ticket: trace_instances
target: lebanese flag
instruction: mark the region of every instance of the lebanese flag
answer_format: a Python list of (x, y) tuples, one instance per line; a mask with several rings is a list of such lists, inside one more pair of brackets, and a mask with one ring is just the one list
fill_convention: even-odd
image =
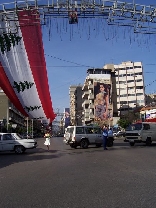
[[(0, 86), (4, 91), (10, 100), (14, 105), (22, 114), (31, 118), (45, 120), (47, 119), (50, 123), (54, 120), (56, 115), (54, 114), (49, 88), (44, 52), (42, 38), (42, 34), (39, 16), (38, 12), (35, 10), (25, 10), (19, 12), (17, 17), (18, 21), (14, 22), (14, 21), (9, 22), (9, 28), (11, 28), (13, 33), (15, 29), (18, 31), (18, 36), (22, 38), (18, 44), (19, 45), (12, 46), (10, 51), (5, 51), (4, 54), (0, 51)], [(0, 28), (5, 28), (5, 32), (7, 33), (8, 27), (8, 23), (0, 20)]]

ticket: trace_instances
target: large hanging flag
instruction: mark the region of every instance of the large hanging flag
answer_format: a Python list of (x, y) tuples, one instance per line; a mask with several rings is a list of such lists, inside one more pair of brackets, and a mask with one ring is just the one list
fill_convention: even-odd
[(11, 46), (10, 50), (0, 51), (0, 86), (4, 91), (10, 100), (15, 106), (22, 114), (31, 118), (45, 120), (51, 122), (56, 118), (52, 106), (51, 96), (50, 96), (48, 80), (42, 39), (42, 34), (40, 22), (39, 14), (37, 10), (30, 9), (28, 10), (24, 10), (19, 12), (13, 16), (14, 21), (4, 21), (1, 15), (0, 20), (0, 35), (17, 32), (16, 33), (21, 39), (19, 43), (14, 46)]

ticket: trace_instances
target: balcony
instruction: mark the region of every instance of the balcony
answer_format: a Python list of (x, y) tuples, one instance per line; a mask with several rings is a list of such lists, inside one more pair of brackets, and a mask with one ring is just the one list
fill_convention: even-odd
[(88, 99), (90, 99), (90, 100), (94, 99), (94, 95), (93, 94), (89, 94)]
[(88, 88), (88, 84), (85, 83), (82, 88), (82, 90), (87, 90)]
[(94, 85), (93, 84), (89, 84), (88, 87), (88, 89), (93, 89), (94, 87)]
[(84, 122), (87, 122), (91, 120), (88, 118), (84, 118)]
[(85, 99), (87, 99), (89, 94), (89, 91), (84, 91), (83, 95), (82, 93), (82, 98)]
[(90, 113), (90, 109), (86, 108), (85, 110), (84, 108), (84, 113)]
[(9, 107), (9, 110), (11, 110), (15, 113), (19, 115), (21, 118), (25, 118), (26, 117), (22, 115), (17, 109), (13, 107)]
[(84, 100), (83, 104), (82, 102), (82, 107), (84, 107), (84, 105), (89, 105), (89, 100)]
[(92, 103), (90, 103), (89, 106), (90, 109), (94, 109), (94, 104)]
[(85, 112), (84, 114), (84, 118), (89, 118), (89, 114), (90, 116), (89, 112)]
[(94, 116), (92, 112), (89, 116), (89, 119), (94, 119)]

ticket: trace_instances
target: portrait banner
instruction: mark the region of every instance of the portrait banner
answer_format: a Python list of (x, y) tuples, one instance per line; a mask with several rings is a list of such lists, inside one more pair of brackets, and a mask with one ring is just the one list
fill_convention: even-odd
[(103, 82), (102, 83), (100, 79), (100, 82), (94, 82), (94, 115), (95, 115), (94, 119), (96, 123), (102, 123), (109, 124), (113, 119), (113, 114), (112, 97), (112, 89), (111, 84), (107, 84)]

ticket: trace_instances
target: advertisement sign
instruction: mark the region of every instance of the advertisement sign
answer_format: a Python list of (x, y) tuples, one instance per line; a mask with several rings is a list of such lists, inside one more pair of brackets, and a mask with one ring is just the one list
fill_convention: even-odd
[(101, 122), (106, 121), (106, 123), (107, 123), (113, 120), (113, 114), (112, 97), (112, 88), (110, 83), (110, 79), (109, 81), (108, 79), (106, 83), (106, 78), (105, 81), (103, 80), (94, 81), (94, 109), (95, 121)]
[(146, 119), (156, 118), (156, 109), (151, 109), (147, 111), (146, 112)]

